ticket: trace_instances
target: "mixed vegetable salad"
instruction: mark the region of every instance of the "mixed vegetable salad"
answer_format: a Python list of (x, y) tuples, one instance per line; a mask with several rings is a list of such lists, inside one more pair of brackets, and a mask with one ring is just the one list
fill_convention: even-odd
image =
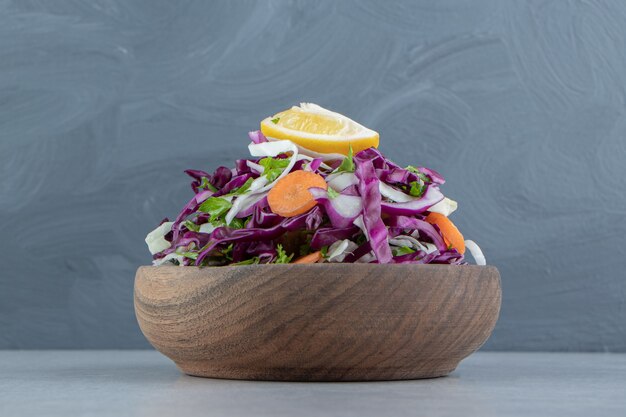
[(466, 248), (470, 251), (477, 264), (485, 265), (485, 259), (476, 243), (465, 239), (448, 217), (457, 209), (457, 203), (442, 194), (443, 177), (433, 170), (419, 166), (402, 167), (387, 159), (377, 148), (378, 134), (341, 115), (311, 104), (303, 104), (262, 121), (262, 131), (250, 132), (249, 158), (237, 160), (233, 168), (219, 167), (212, 173), (199, 170), (188, 170), (194, 195), (172, 222), (166, 219), (145, 238), (155, 265), (165, 264), (207, 266), (289, 263), (342, 262), (440, 264), (464, 264)]

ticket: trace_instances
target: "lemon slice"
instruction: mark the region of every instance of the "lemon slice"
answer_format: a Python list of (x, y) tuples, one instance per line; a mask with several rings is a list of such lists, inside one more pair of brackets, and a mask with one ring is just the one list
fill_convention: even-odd
[(261, 131), (267, 138), (282, 140), (290, 140), (300, 146), (319, 153), (338, 153), (347, 155), (351, 145), (354, 153), (372, 147), (378, 147), (379, 141), (379, 133), (365, 127), (345, 116), (311, 103), (301, 103), (300, 107), (296, 106), (265, 119), (261, 123)]

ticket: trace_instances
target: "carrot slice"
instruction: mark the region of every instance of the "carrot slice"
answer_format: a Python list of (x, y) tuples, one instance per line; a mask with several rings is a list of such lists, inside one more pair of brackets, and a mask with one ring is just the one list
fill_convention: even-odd
[(322, 258), (321, 250), (316, 252), (312, 253), (299, 258), (292, 262), (292, 263), (297, 264), (304, 264), (315, 263), (319, 262)]
[(310, 193), (309, 188), (316, 187), (327, 189), (327, 184), (323, 177), (313, 172), (300, 170), (290, 173), (278, 181), (270, 191), (267, 196), (269, 205), (272, 212), (284, 217), (292, 217), (306, 212), (315, 206), (317, 203), (312, 194)]
[(464, 238), (456, 226), (445, 216), (439, 213), (435, 213), (433, 212), (428, 215), (425, 220), (429, 223), (438, 226), (443, 236), (445, 242), (449, 247), (450, 245), (460, 253), (464, 255), (465, 247)]

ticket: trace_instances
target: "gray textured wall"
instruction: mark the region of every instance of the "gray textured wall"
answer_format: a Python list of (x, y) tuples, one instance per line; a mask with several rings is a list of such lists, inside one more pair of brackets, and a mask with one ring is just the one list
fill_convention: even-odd
[(190, 195), (184, 168), (208, 169), (246, 155), (246, 134), (264, 117), (300, 101), (312, 101), (346, 114), (381, 132), (381, 149), (401, 164), (421, 163), (441, 171), (448, 179), (444, 192), (461, 203), (454, 217), (466, 236), (480, 242), (489, 261), (502, 271), (504, 296), (501, 320), (486, 348), (502, 350), (589, 350), (626, 351), (626, 107), (626, 3), (621, 1), (447, 1), (356, 2), (54, 1), (0, 0), (0, 315), (0, 348), (107, 348), (148, 347), (134, 321), (131, 292), (135, 267), (151, 261), (142, 239), (162, 217), (175, 215)]

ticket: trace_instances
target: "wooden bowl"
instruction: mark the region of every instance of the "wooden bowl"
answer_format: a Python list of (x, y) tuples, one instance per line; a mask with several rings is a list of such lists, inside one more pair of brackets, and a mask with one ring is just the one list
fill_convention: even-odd
[(443, 376), (454, 370), (460, 361), (476, 350), (487, 340), (498, 318), (501, 300), (500, 277), (497, 268), (490, 266), (336, 264), (289, 264), (199, 268), (170, 266), (140, 267), (136, 273), (134, 299), (137, 320), (145, 336), (155, 348), (173, 360), (184, 373), (204, 377), (263, 380), (319, 381), (400, 380)]

